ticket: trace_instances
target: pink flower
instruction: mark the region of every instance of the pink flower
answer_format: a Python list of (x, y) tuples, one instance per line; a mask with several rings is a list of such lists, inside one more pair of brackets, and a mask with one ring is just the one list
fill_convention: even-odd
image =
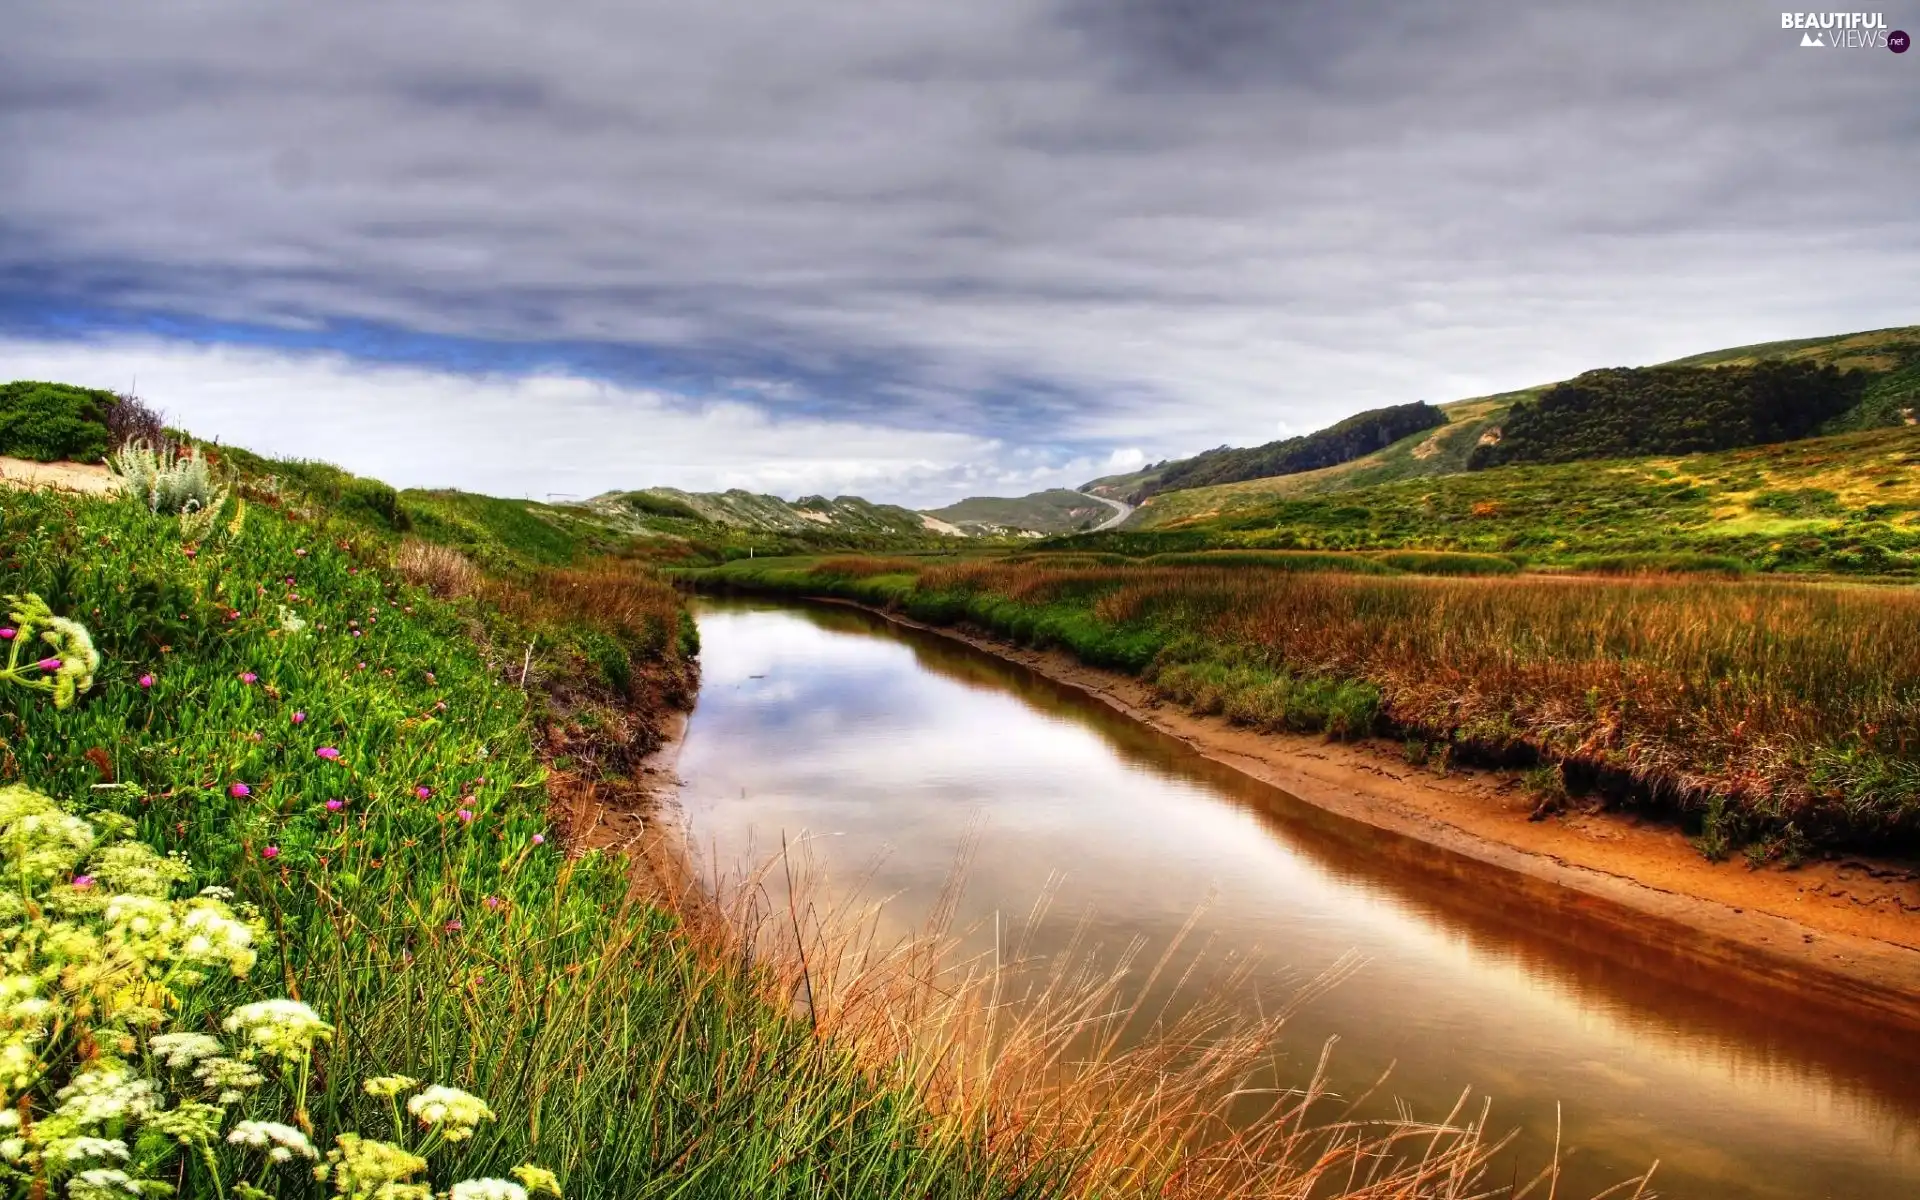
[(235, 798), (244, 798), (251, 795), (251, 788), (245, 782), (234, 782), (229, 789), (230, 795)]
[(270, 860), (276, 859), (280, 853), (279, 848), (275, 845), (270, 844), (263, 848), (261, 854), (263, 859)]
[(448, 708), (444, 701), (437, 701), (435, 707), (437, 711), (444, 711)]
[(330, 746), (323, 746), (315, 750), (316, 756), (329, 761), (335, 760), (339, 758), (341, 753), (337, 748)]
[(74, 877), (72, 881), (72, 886), (76, 889), (83, 890), (93, 887), (95, 880), (91, 875), (83, 874)]
[(502, 902), (498, 896), (490, 895), (483, 900), (484, 905), (490, 910), (497, 910), (501, 907)]
[(445, 922), (445, 929), (449, 932), (459, 932), (463, 927), (462, 923), (457, 919), (453, 919)]
[(532, 844), (537, 846), (545, 843), (546, 839), (544, 833), (535, 833), (531, 838)]
[(367, 669), (367, 664), (364, 662), (358, 662), (355, 669), (363, 671)]
[(258, 678), (256, 674), (250, 671), (244, 671), (239, 674), (239, 679), (243, 684), (250, 685), (256, 682)]
[(56, 672), (62, 667), (62, 661), (56, 657), (50, 657), (39, 661), (36, 665), (42, 672)]
[(325, 802), (326, 809), (331, 812), (337, 812), (344, 808), (345, 802), (339, 799), (330, 799)]
[(434, 672), (429, 671), (425, 673), (425, 681), (431, 685), (437, 683), (437, 680)]
[(358, 629), (354, 629), (352, 632), (352, 637), (358, 638), (362, 636), (362, 631)]
[(302, 711), (296, 711), (291, 716), (291, 722), (296, 725), (304, 723), (307, 715)]
[(192, 546), (184, 549), (183, 553), (187, 558), (192, 559), (196, 557), (197, 552)]
[(474, 813), (468, 809), (463, 808), (456, 811), (457, 815), (463, 824), (471, 822), (474, 818)]
[(17, 630), (11, 627), (0, 628), (0, 640), (13, 640), (17, 635)]
[(150, 674), (143, 674), (136, 682), (139, 687), (143, 689), (150, 689), (154, 683), (154, 677)]
[(421, 786), (416, 787), (415, 791), (416, 797), (422, 800), (428, 799), (432, 794), (432, 789), (422, 784)]

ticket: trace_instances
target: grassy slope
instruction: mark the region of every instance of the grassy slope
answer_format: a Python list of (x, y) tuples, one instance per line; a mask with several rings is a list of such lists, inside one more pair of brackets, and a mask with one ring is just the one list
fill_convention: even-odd
[[(475, 598), (450, 606), (400, 585), (380, 568), (388, 530), (361, 518), (337, 521), (282, 479), (279, 510), (257, 498), (239, 532), (184, 553), (176, 521), (116, 503), (42, 494), (12, 495), (0, 510), (0, 592), (37, 592), (90, 625), (106, 660), (92, 694), (64, 713), (18, 688), (1, 693), (0, 773), (87, 808), (110, 806), (134, 818), (152, 845), (185, 854), (201, 882), (228, 882), (270, 916), (278, 949), (247, 986), (305, 998), (341, 1027), (310, 1103), (319, 1129), (385, 1133), (384, 1106), (358, 1093), (361, 1078), (399, 1070), (485, 1095), (500, 1116), (475, 1139), (435, 1153), (436, 1178), (494, 1174), (530, 1158), (562, 1171), (571, 1197), (1009, 1194), (971, 1143), (932, 1139), (922, 1109), (876, 1087), (782, 1012), (766, 1005), (734, 961), (711, 962), (662, 913), (633, 905), (618, 861), (565, 859), (548, 829), (538, 696), (504, 684), (486, 647), (537, 648), (535, 675), (580, 687), (594, 663), (539, 633), (543, 621), (579, 626), (582, 614), (524, 604), (512, 615)], [(523, 521), (519, 504), (464, 497), (452, 510), (491, 531), (490, 554), (556, 559), (563, 547)], [(648, 637), (626, 643), (630, 671), (689, 653), (685, 639)], [(323, 1185), (288, 1183), (280, 1195), (321, 1194)]]
[(717, 493), (692, 493), (670, 488), (651, 488), (629, 493), (610, 493), (590, 501), (593, 510), (643, 520), (650, 516), (689, 517), (731, 529), (804, 535), (826, 533), (873, 536), (923, 537), (930, 532), (919, 514), (899, 506), (878, 504), (856, 497), (805, 497), (795, 502), (738, 489)]
[(1096, 525), (1112, 515), (1113, 510), (1069, 489), (1051, 489), (1016, 498), (996, 497), (971, 497), (940, 509), (926, 510), (926, 514), (949, 524), (986, 532), (1005, 530), (1028, 531), (1051, 534), (1076, 531)]
[[(1429, 436), (1411, 437), (1372, 455), (1326, 470), (1164, 494), (1151, 498), (1129, 523), (1129, 528), (1150, 528), (1258, 508), (1266, 499), (1324, 494), (1408, 479), (1457, 474), (1466, 471), (1466, 457), (1481, 436), (1499, 422), (1514, 401), (1533, 397), (1550, 385), (1442, 405), (1453, 423)], [(1832, 364), (1842, 369), (1893, 370), (1907, 357), (1920, 352), (1920, 325), (1874, 331), (1729, 348), (1680, 359), (1666, 365), (1735, 365), (1775, 359)], [(1890, 405), (1911, 403), (1907, 396), (1920, 390), (1920, 380), (1889, 379), (1884, 401), (1871, 396), (1868, 404), (1886, 424)], [(1138, 486), (1131, 475), (1119, 482)]]
[[(1507, 552), (1541, 565), (1580, 565), (1590, 556), (1681, 552), (1725, 556), (1754, 569), (1910, 574), (1920, 571), (1920, 429), (1896, 428), (1680, 458), (1514, 467), (1295, 497), (1245, 492), (1232, 503), (1157, 521), (1145, 531), (1176, 549), (1204, 544), (1342, 549), (1396, 547)], [(1150, 535), (1135, 548), (1154, 548)]]

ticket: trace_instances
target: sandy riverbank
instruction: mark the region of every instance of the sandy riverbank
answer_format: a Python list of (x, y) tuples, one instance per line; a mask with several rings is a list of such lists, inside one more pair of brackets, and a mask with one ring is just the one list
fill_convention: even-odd
[(1813, 1002), (1920, 1029), (1920, 873), (1915, 864), (1846, 857), (1811, 861), (1797, 870), (1751, 870), (1739, 861), (1710, 864), (1673, 827), (1614, 812), (1574, 813), (1539, 821), (1529, 819), (1535, 805), (1512, 773), (1456, 769), (1444, 777), (1404, 763), (1397, 745), (1379, 742), (1333, 743), (1316, 736), (1262, 734), (1164, 703), (1135, 677), (1087, 666), (1061, 651), (1036, 651), (968, 631), (937, 627), (847, 601), (827, 600), (975, 647), (1093, 697), (1128, 717), (1181, 740), (1202, 756), (1268, 784), (1339, 819), (1348, 837), (1402, 858), (1425, 853), (1429, 868), (1457, 879), (1460, 887), (1498, 891), (1488, 902), (1549, 917), (1558, 911), (1615, 928), (1643, 941), (1680, 969), (1715, 992), (1734, 993), (1748, 986), (1784, 989)]

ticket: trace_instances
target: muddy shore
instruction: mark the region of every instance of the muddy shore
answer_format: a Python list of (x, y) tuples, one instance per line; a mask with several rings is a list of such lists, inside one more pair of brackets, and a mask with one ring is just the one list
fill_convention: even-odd
[(1272, 786), (1334, 820), (1340, 835), (1449, 878), (1463, 891), (1482, 890), (1490, 906), (1545, 917), (1560, 913), (1612, 927), (1647, 944), (1649, 973), (1678, 977), (1734, 999), (1750, 987), (1787, 992), (1808, 1003), (1920, 1031), (1920, 870), (1913, 864), (1849, 856), (1811, 861), (1796, 870), (1750, 870), (1741, 862), (1707, 863), (1676, 828), (1616, 812), (1576, 812), (1532, 821), (1534, 803), (1514, 773), (1455, 768), (1443, 776), (1405, 763), (1397, 743), (1327, 741), (1317, 735), (1263, 734), (1165, 704), (1138, 678), (1082, 664), (1063, 651), (1036, 651), (969, 630), (938, 627), (850, 601), (821, 597), (809, 601), (860, 609), (898, 625), (963, 643), (1086, 694), (1134, 720), (1181, 741), (1203, 757)]

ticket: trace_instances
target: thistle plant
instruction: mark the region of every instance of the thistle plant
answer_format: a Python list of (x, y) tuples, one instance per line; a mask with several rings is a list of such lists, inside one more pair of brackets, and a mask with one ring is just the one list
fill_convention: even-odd
[[(69, 709), (79, 695), (91, 689), (101, 659), (85, 626), (70, 619), (56, 616), (39, 594), (7, 595), (11, 625), (0, 632), (8, 644), (7, 665), (0, 673), (0, 680), (52, 694), (57, 709)], [(36, 635), (51, 651), (36, 659), (22, 651), (33, 644)]]
[(369, 1081), (366, 1091), (388, 1099), (394, 1122), (392, 1143), (341, 1131), (323, 1158), (302, 1105), (314, 1053), (333, 1035), (333, 1026), (303, 1002), (278, 997), (240, 1005), (217, 1024), (229, 1037), (170, 1026), (214, 1003), (221, 980), (245, 980), (253, 970), (265, 932), (257, 913), (218, 886), (181, 900), (171, 895), (191, 874), (185, 863), (130, 838), (134, 823), (111, 814), (81, 815), (26, 787), (0, 787), (0, 1189), (12, 1195), (65, 1195), (74, 1199), (168, 1196), (183, 1176), (191, 1193), (264, 1200), (300, 1186), (281, 1172), (306, 1172), (346, 1200), (526, 1200), (530, 1189), (560, 1194), (553, 1174), (530, 1164), (515, 1170), (519, 1182), (487, 1178), (463, 1181), (442, 1192), (423, 1180), (435, 1149), (468, 1136), (494, 1113), (480, 1098), (451, 1087), (428, 1086), (405, 1105), (425, 1132), (411, 1148), (397, 1098), (419, 1084), (406, 1076)]

